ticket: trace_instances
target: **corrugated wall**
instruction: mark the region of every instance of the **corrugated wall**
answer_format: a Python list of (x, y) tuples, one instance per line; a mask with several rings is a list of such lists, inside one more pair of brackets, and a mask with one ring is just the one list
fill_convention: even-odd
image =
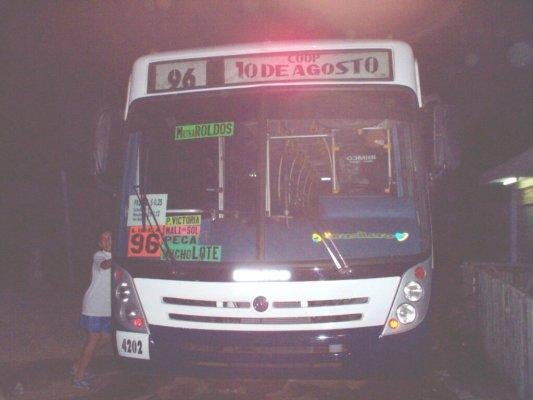
[(519, 222), (518, 226), (519, 232), (519, 261), (525, 263), (529, 263), (533, 264), (533, 185), (520, 191), (520, 203)]
[(531, 399), (533, 391), (533, 266), (492, 265), (488, 264), (465, 264), (463, 268), (465, 279), (465, 287), (474, 298), (480, 337), (482, 342), (486, 358), (505, 376), (510, 380), (517, 389), (521, 399)]

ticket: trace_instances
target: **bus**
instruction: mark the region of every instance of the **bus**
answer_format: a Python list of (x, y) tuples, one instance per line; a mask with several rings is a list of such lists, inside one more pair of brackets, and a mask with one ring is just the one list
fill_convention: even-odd
[(118, 357), (127, 364), (169, 368), (185, 365), (338, 367), (356, 373), (378, 372), (389, 366), (404, 369), (422, 364), (433, 267), (429, 195), (432, 137), (419, 123), (422, 105), (417, 62), (408, 43), (390, 40), (340, 40), (308, 42), (247, 44), (143, 55), (134, 64), (129, 83), (123, 130), (126, 143), (112, 278), (113, 319)]

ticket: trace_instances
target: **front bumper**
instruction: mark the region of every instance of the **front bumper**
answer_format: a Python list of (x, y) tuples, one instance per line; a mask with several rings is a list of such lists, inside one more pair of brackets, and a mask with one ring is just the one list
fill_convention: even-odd
[(394, 376), (415, 373), (424, 367), (428, 342), (427, 327), (425, 323), (406, 333), (379, 338), (383, 327), (377, 327), (330, 331), (266, 332), (235, 332), (180, 329), (151, 325), (149, 342), (150, 350), (150, 361), (122, 358), (126, 365), (147, 372), (166, 373), (214, 370), (221, 373), (243, 376), (255, 375), (259, 372), (262, 377), (280, 374), (285, 377), (288, 372), (298, 375), (311, 373), (314, 377), (319, 370), (322, 377), (331, 373), (336, 377)]

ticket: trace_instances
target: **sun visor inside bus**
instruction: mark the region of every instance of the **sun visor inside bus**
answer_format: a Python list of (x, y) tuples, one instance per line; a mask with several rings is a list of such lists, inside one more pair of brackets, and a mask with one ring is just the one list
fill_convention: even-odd
[(413, 200), (408, 198), (377, 197), (371, 196), (357, 198), (349, 196), (321, 196), (319, 199), (319, 209), (321, 218), (326, 219), (357, 218), (416, 218), (416, 208)]

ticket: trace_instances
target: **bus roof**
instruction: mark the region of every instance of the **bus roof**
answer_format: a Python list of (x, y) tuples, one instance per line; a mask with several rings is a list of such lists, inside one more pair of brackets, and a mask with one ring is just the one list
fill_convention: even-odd
[[(180, 93), (233, 89), (237, 87), (307, 85), (339, 84), (344, 85), (364, 85), (373, 84), (406, 86), (416, 94), (420, 106), (421, 96), (417, 65), (411, 48), (407, 43), (393, 40), (329, 40), (326, 41), (266, 42), (164, 52), (145, 55), (136, 60), (130, 78), (126, 111), (133, 101), (140, 98)], [(195, 63), (207, 71), (207, 61), (220, 64), (223, 76), (225, 62), (227, 74), (227, 60), (259, 60), (252, 73), (262, 70), (256, 67), (262, 67), (265, 74), (265, 64), (288, 55), (293, 55), (293, 61), (296, 55), (315, 54), (322, 55), (329, 60), (323, 71), (330, 73), (332, 78), (316, 76), (309, 80), (303, 79), (245, 79), (237, 85), (233, 79), (229, 85), (227, 80), (215, 85), (206, 84), (205, 72), (194, 81), (205, 84), (193, 86), (178, 85), (159, 91), (152, 86), (149, 80), (158, 79), (153, 77), (155, 66), (160, 66), (162, 73), (166, 74), (170, 69), (180, 65), (187, 67)], [(343, 53), (347, 58), (340, 64), (353, 63), (356, 52), (376, 59), (387, 56), (390, 64), (387, 71), (381, 73), (382, 78), (369, 76), (359, 79), (337, 79), (336, 75), (348, 68), (341, 66), (342, 70), (335, 71), (334, 67), (339, 63), (339, 58)], [(267, 73), (273, 72), (275, 66), (266, 65)], [(178, 79), (186, 79), (182, 72), (176, 72)], [(302, 63), (304, 67), (308, 67), (310, 62)], [(320, 76), (320, 64), (317, 68)]]

